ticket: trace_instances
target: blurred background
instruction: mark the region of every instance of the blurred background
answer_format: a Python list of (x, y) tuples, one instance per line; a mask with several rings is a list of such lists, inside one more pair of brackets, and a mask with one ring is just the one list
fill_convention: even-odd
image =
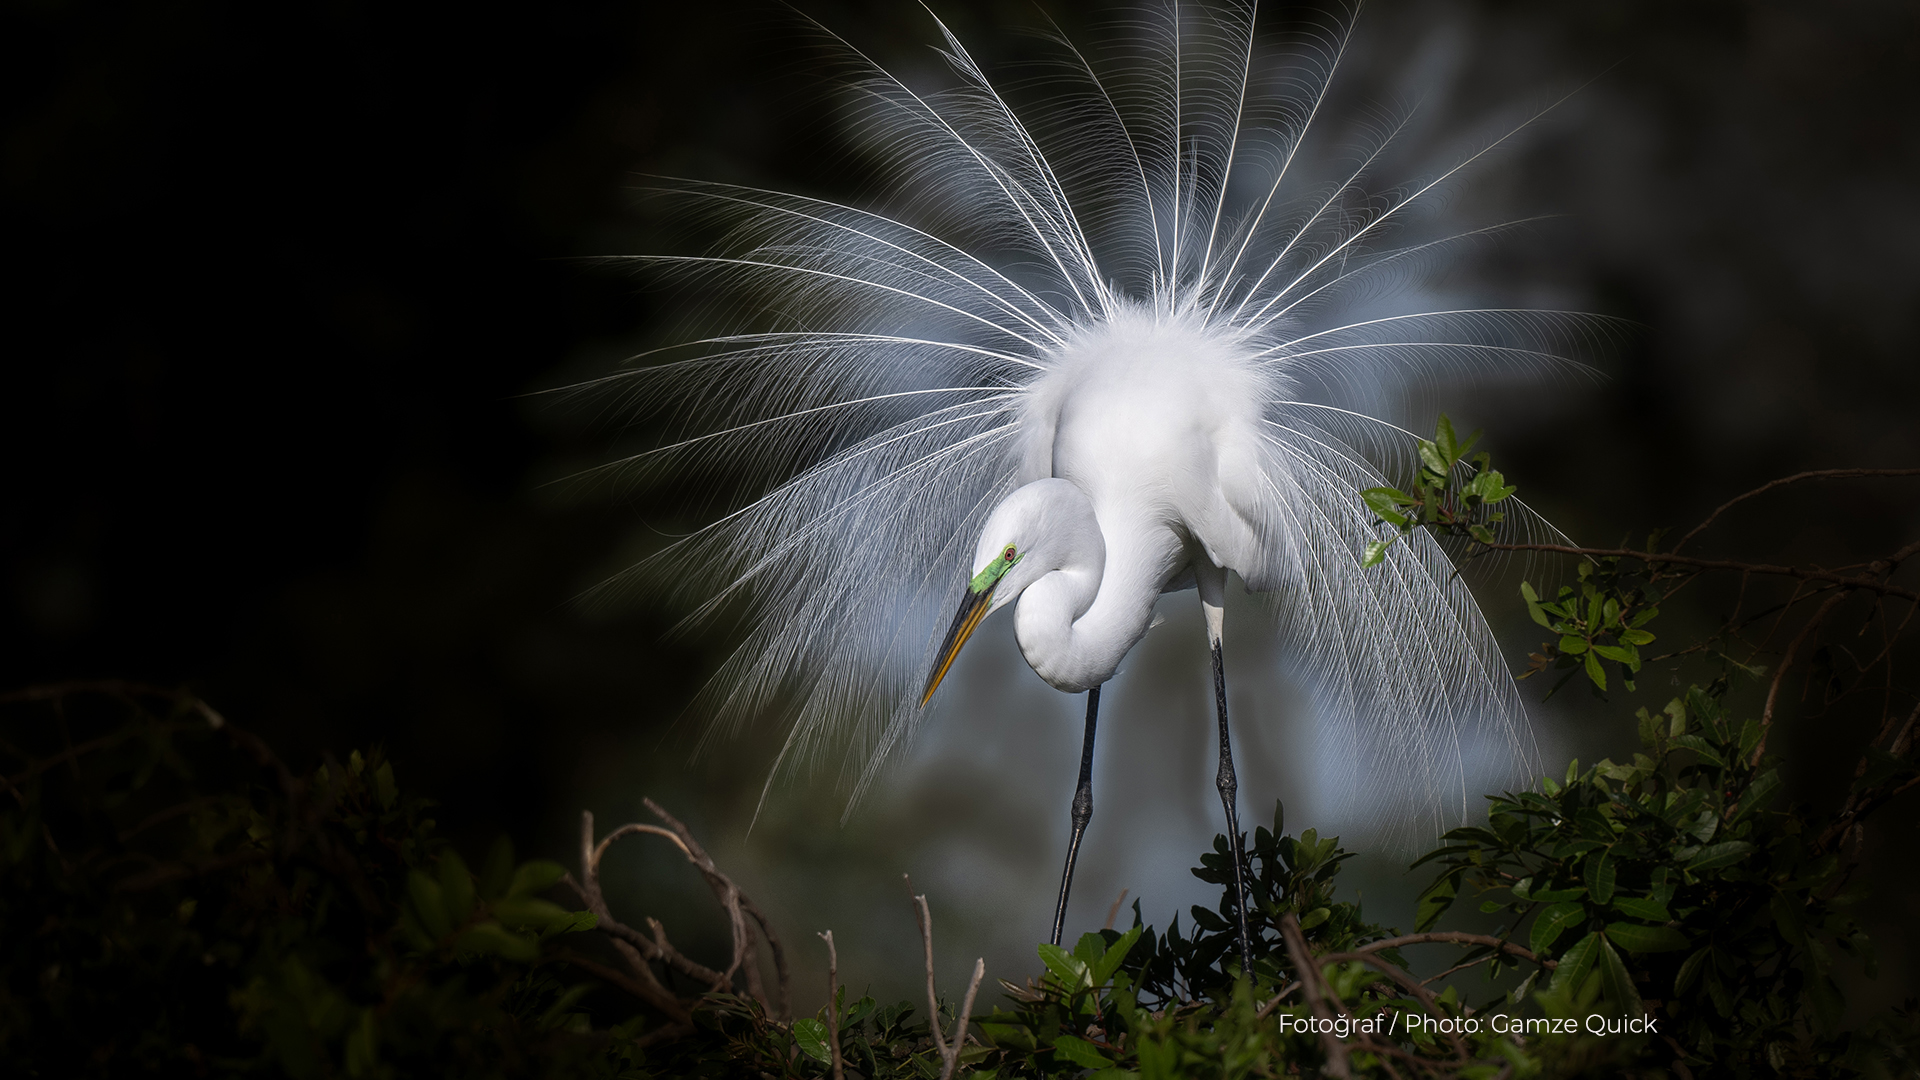
[[(441, 800), (440, 824), (471, 856), (504, 830), (522, 849), (572, 862), (581, 808), (607, 826), (644, 817), (644, 794), (680, 814), (777, 921), (798, 961), (798, 1004), (818, 995), (816, 930), (835, 928), (844, 980), (900, 997), (914, 992), (918, 945), (901, 873), (931, 897), (944, 979), (984, 953), (991, 978), (1033, 974), (1064, 848), (1082, 704), (1048, 690), (1021, 662), (1004, 615), (975, 638), (931, 721), (853, 813), (829, 776), (776, 788), (748, 832), (779, 734), (766, 729), (695, 755), (701, 719), (687, 704), (732, 642), (668, 632), (683, 612), (663, 603), (584, 608), (574, 598), (741, 492), (555, 484), (644, 435), (533, 393), (595, 375), (683, 330), (676, 294), (591, 257), (691, 249), (632, 192), (643, 172), (732, 181), (859, 201), (870, 182), (791, 15), (754, 3), (357, 4), (87, 3), (9, 2), (0, 25), (0, 217), (10, 281), (0, 431), (0, 687), (105, 675), (191, 686), (298, 764), (382, 742), (406, 785)], [(1381, 187), (1429, 174), (1568, 91), (1575, 96), (1445, 192), (1444, 216), (1462, 228), (1556, 214), (1402, 286), (1404, 300), (1601, 311), (1635, 324), (1599, 357), (1604, 379), (1514, 382), (1395, 403), (1402, 420), (1428, 430), (1438, 408), (1475, 427), (1529, 502), (1576, 539), (1602, 546), (1654, 525), (1688, 526), (1734, 493), (1801, 468), (1920, 465), (1920, 82), (1920, 9), (1908, 3), (1379, 2), (1368, 4), (1332, 103), (1331, 145), (1361, 137), (1383, 108), (1417, 117)], [(1176, 598), (1106, 697), (1095, 803), (1068, 932), (1097, 927), (1123, 887), (1153, 924), (1216, 896), (1186, 873), (1218, 828), (1205, 660), (1191, 595)], [(1260, 665), (1270, 649), (1249, 603), (1230, 647), (1245, 823), (1262, 823), (1285, 797), (1289, 829), (1317, 827), (1367, 851), (1370, 824), (1318, 789), (1310, 696)], [(1727, 525), (1699, 550), (1838, 565), (1885, 553), (1920, 533), (1913, 482), (1811, 484)], [(1855, 1005), (1877, 1007), (1909, 992), (1920, 951), (1913, 809), (1895, 807), (1870, 830), (1868, 923), (1880, 947), (1881, 978), (1858, 986)], [(608, 864), (614, 911), (657, 914), (687, 950), (718, 949), (725, 930), (695, 873), (665, 850), (634, 847)], [(934, 77), (936, 28), (911, 3), (809, 0), (800, 7), (910, 79)], [(1632, 752), (1631, 710), (1672, 688), (1645, 685), (1607, 705), (1570, 692), (1535, 710), (1546, 763)], [(1029, 54), (1032, 5), (952, 1), (934, 7), (992, 70)], [(1859, 740), (1840, 715), (1787, 726), (1800, 798), (1831, 791)], [(1419, 886), (1403, 852), (1375, 849), (1347, 874), (1375, 919), (1408, 927)], [(1482, 601), (1517, 662), (1537, 640), (1508, 584)], [(1077, 38), (1101, 22), (1093, 4), (1055, 0), (1042, 6)], [(1707, 628), (1725, 598), (1706, 592), (1665, 629)], [(1275, 24), (1308, 15), (1271, 4)]]

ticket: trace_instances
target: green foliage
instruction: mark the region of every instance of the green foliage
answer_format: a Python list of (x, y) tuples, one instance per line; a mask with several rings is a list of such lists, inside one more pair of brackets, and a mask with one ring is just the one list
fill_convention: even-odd
[[(1583, 674), (1599, 693), (1609, 690), (1610, 669), (1629, 692), (1643, 664), (1639, 648), (1656, 640), (1646, 625), (1659, 614), (1658, 604), (1676, 576), (1652, 564), (1625, 561), (1616, 554), (1581, 559), (1577, 568), (1578, 586), (1562, 586), (1551, 600), (1543, 598), (1529, 582), (1519, 586), (1532, 620), (1558, 636), (1533, 653), (1523, 679), (1550, 668), (1567, 671), (1548, 696), (1576, 674)], [(1396, 532), (1388, 539), (1367, 544), (1362, 556), (1363, 566), (1378, 566), (1389, 546), (1421, 528), (1440, 538), (1465, 541), (1467, 560), (1492, 551), (1531, 547), (1500, 542), (1493, 531), (1505, 514), (1491, 508), (1516, 492), (1492, 466), (1485, 451), (1462, 463), (1480, 433), (1460, 444), (1448, 417), (1440, 416), (1434, 439), (1419, 441), (1420, 466), (1409, 493), (1389, 486), (1361, 491), (1363, 503)], [(1662, 534), (1658, 530), (1647, 538), (1646, 552), (1653, 555)]]
[(1409, 492), (1385, 485), (1361, 491), (1363, 502), (1384, 522), (1397, 530), (1389, 539), (1368, 543), (1363, 554), (1363, 566), (1372, 567), (1383, 562), (1388, 547), (1422, 527), (1443, 535), (1463, 535), (1483, 544), (1495, 543), (1493, 527), (1504, 520), (1504, 511), (1490, 509), (1511, 496), (1516, 488), (1507, 485), (1502, 474), (1491, 469), (1488, 453), (1466, 457), (1480, 437), (1478, 430), (1461, 444), (1448, 417), (1439, 416), (1434, 439), (1418, 441), (1419, 466)]
[(1669, 1021), (1671, 1036), (1696, 1072), (1710, 1065), (1721, 1075), (1836, 1076), (1889, 1050), (1882, 1040), (1840, 1030), (1842, 1000), (1833, 965), (1845, 955), (1873, 974), (1871, 943), (1845, 911), (1850, 900), (1842, 860), (1816, 847), (1807, 807), (1776, 807), (1781, 785), (1779, 762), (1769, 755), (1753, 761), (1762, 733), (1757, 720), (1737, 721), (1722, 708), (1723, 682), (1670, 701), (1660, 713), (1639, 712), (1642, 751), (1627, 763), (1570, 764), (1563, 781), (1543, 780), (1540, 790), (1494, 798), (1487, 826), (1456, 829), (1419, 864), (1436, 863), (1444, 870), (1422, 896), (1420, 930), (1432, 925), (1464, 894), (1482, 898), (1481, 911), (1503, 915), (1502, 934), (1522, 935), (1534, 953), (1559, 960), (1549, 988), (1562, 993), (1595, 993), (1628, 1013), (1654, 1009)]
[[(1071, 952), (1044, 944), (1038, 949), (1046, 974), (1022, 987), (1008, 987), (1011, 1008), (996, 1007), (976, 1025), (991, 1050), (978, 1077), (1148, 1078), (1268, 1076), (1300, 1069), (1317, 1070), (1324, 1060), (1324, 1042), (1304, 1027), (1314, 1015), (1299, 991), (1300, 974), (1282, 937), (1282, 920), (1296, 918), (1311, 952), (1349, 954), (1384, 940), (1391, 932), (1365, 921), (1359, 905), (1336, 898), (1335, 878), (1352, 853), (1309, 830), (1297, 838), (1285, 834), (1278, 806), (1272, 829), (1258, 828), (1247, 853), (1254, 974), (1242, 973), (1231, 923), (1231, 868), (1226, 837), (1218, 837), (1194, 875), (1223, 888), (1216, 908), (1194, 907), (1192, 934), (1182, 933), (1178, 919), (1160, 936), (1142, 923), (1138, 903), (1132, 928), (1084, 934)], [(1463, 1057), (1448, 1040), (1406, 1033), (1379, 1041), (1395, 1048), (1399, 1068), (1484, 1063), (1493, 1071), (1509, 1061), (1527, 1062), (1516, 1043), (1484, 1031), (1462, 1039)], [(1423, 1012), (1424, 1006), (1376, 967), (1358, 960), (1329, 965), (1324, 978), (1354, 1018)], [(1389, 1076), (1381, 1054), (1356, 1049), (1352, 1061), (1356, 1076)], [(1465, 1015), (1458, 994), (1446, 990), (1432, 1006), (1448, 1018)], [(1376, 948), (1369, 953), (1398, 968), (1401, 958), (1393, 948)]]
[[(1599, 693), (1607, 691), (1609, 683), (1607, 671), (1610, 665), (1620, 674), (1620, 682), (1628, 692), (1636, 689), (1634, 678), (1643, 667), (1639, 647), (1655, 641), (1655, 635), (1644, 627), (1659, 615), (1656, 574), (1622, 565), (1618, 555), (1580, 561), (1577, 570), (1579, 587), (1562, 586), (1553, 600), (1543, 600), (1529, 582), (1519, 587), (1533, 621), (1559, 636), (1531, 655), (1528, 669), (1518, 677), (1524, 679), (1554, 666), (1569, 672), (1548, 692), (1548, 697), (1576, 673), (1583, 673)], [(1651, 553), (1660, 536), (1650, 535), (1647, 546)]]
[(8, 797), (0, 805), (0, 918), (9, 946), (0, 952), (0, 1073), (22, 1076), (120, 1075), (134, 1073), (382, 1077), (413, 1076), (614, 1075), (605, 1037), (587, 1036), (578, 1003), (593, 987), (566, 981), (538, 962), (544, 940), (594, 925), (587, 913), (571, 912), (536, 896), (557, 881), (559, 867), (538, 861), (518, 864), (503, 838), (477, 875), (435, 836), (428, 801), (401, 793), (392, 766), (375, 751), (295, 777), (257, 740), (222, 723), (192, 697), (117, 688), (112, 696), (68, 693), (47, 706), (15, 706), (4, 715)]
[[(1470, 1078), (1913, 1076), (1920, 1061), (1920, 1005), (1847, 1027), (1840, 973), (1874, 974), (1873, 946), (1849, 913), (1861, 820), (1920, 781), (1911, 722), (1888, 714), (1836, 813), (1783, 804), (1783, 764), (1765, 751), (1774, 698), (1757, 718), (1729, 698), (1726, 675), (1638, 716), (1641, 751), (1492, 798), (1486, 825), (1456, 829), (1418, 863), (1440, 871), (1419, 899), (1411, 936), (1370, 923), (1336, 888), (1349, 852), (1312, 830), (1288, 836), (1280, 813), (1249, 837), (1218, 837), (1193, 872), (1222, 895), (1157, 933), (1135, 904), (1131, 927), (1082, 935), (1072, 948), (1038, 947), (1039, 973), (972, 1018), (958, 1071), (992, 1080), (1311, 1076)], [(0, 816), (0, 919), (10, 946), (0, 961), (0, 1067), (10, 1075), (529, 1076), (827, 1078), (837, 1055), (857, 1080), (932, 1080), (944, 1069), (932, 1023), (955, 1030), (951, 1005), (931, 1016), (836, 989), (835, 1008), (786, 1022), (752, 996), (714, 991), (667, 1017), (632, 977), (577, 950), (596, 919), (551, 900), (563, 868), (497, 844), (475, 871), (435, 836), (426, 801), (403, 793), (378, 752), (298, 776), (188, 695), (111, 688), (89, 711), (71, 690), (14, 696), (0, 749), (11, 758)], [(1579, 581), (1547, 600), (1523, 584), (1528, 613), (1553, 635), (1530, 667), (1632, 691), (1661, 601), (1702, 571), (1664, 569), (1675, 557), (1577, 550)], [(1507, 548), (1490, 532), (1513, 489), (1441, 419), (1411, 493), (1373, 488), (1363, 498), (1401, 537), (1420, 527), (1467, 542), (1468, 553)], [(1234, 858), (1247, 870), (1251, 964), (1244, 970), (1232, 928)], [(1461, 898), (1501, 921), (1493, 936), (1447, 927)], [(1402, 953), (1448, 949), (1443, 975), (1418, 981)]]

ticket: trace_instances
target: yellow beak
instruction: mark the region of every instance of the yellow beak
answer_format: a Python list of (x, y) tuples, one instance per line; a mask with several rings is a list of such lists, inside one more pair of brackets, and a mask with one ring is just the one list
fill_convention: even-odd
[(969, 594), (963, 601), (946, 635), (924, 689), (921, 706), (925, 706), (956, 659), (961, 649), (988, 612), (994, 588), (990, 586), (981, 592)]

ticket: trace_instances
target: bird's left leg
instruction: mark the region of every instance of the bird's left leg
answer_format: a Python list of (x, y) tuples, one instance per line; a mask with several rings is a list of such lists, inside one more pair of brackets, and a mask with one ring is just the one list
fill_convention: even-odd
[(1243, 969), (1251, 979), (1252, 969), (1249, 927), (1246, 908), (1248, 894), (1237, 813), (1237, 781), (1231, 753), (1223, 657), (1223, 632), (1226, 571), (1203, 557), (1195, 559), (1197, 585), (1205, 617), (1210, 648), (1219, 731), (1219, 763), (1216, 781), (1226, 818), (1228, 846), (1233, 865), (1236, 928)]
[(1072, 831), (1064, 868), (1052, 931), (1051, 944), (1060, 945), (1063, 933), (1064, 921), (1078, 850), (1092, 812), (1091, 774), (1099, 704), (1100, 686), (1089, 689), (1083, 746), (1078, 783), (1071, 809)]

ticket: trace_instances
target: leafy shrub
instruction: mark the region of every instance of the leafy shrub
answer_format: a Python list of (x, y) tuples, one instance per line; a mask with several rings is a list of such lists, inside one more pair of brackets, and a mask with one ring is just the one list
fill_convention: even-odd
[[(185, 692), (109, 683), (43, 688), (0, 697), (0, 901), (0, 1071), (17, 1076), (130, 1075), (931, 1078), (1418, 1077), (1884, 1077), (1920, 1075), (1920, 1006), (1847, 1027), (1838, 973), (1845, 964), (1874, 975), (1873, 947), (1851, 914), (1864, 821), (1920, 782), (1914, 738), (1920, 715), (1893, 708), (1901, 629), (1883, 610), (1920, 597), (1889, 578), (1920, 545), (1843, 570), (1749, 564), (1679, 554), (1713, 517), (1664, 551), (1657, 533), (1638, 551), (1504, 542), (1495, 531), (1512, 488), (1442, 420), (1410, 493), (1383, 487), (1362, 494), (1394, 534), (1362, 556), (1423, 527), (1478, 553), (1537, 549), (1576, 556), (1579, 581), (1548, 598), (1523, 585), (1528, 612), (1549, 632), (1528, 673), (1557, 669), (1600, 694), (1634, 690), (1642, 667), (1699, 657), (1720, 670), (1658, 710), (1638, 709), (1641, 752), (1491, 798), (1487, 825), (1456, 829), (1417, 864), (1438, 868), (1407, 935), (1372, 923), (1336, 890), (1347, 851), (1311, 830), (1288, 836), (1280, 813), (1249, 837), (1218, 837), (1193, 873), (1223, 889), (1220, 902), (1156, 932), (1134, 907), (1133, 926), (1082, 935), (1072, 949), (1039, 946), (1042, 971), (972, 1017), (970, 1004), (851, 1001), (835, 975), (832, 1004), (813, 1017), (786, 1018), (786, 960), (772, 928), (675, 818), (597, 836), (585, 814), (579, 880), (551, 861), (519, 862), (504, 839), (473, 866), (436, 837), (428, 801), (403, 792), (377, 750), (295, 775), (264, 745)], [(1878, 692), (1882, 715), (1837, 806), (1784, 805), (1784, 764), (1766, 749), (1788, 670), (1805, 670), (1807, 687), (1840, 685), (1840, 663), (1819, 638), (1849, 609), (1881, 628), (1881, 652), (1851, 672)], [(649, 833), (670, 839), (703, 873), (735, 929), (732, 963), (709, 967), (615, 919), (598, 890), (598, 858), (616, 838)], [(1711, 635), (1658, 657), (1642, 657), (1663, 603), (1709, 572), (1779, 579), (1792, 591), (1733, 611)], [(1231, 931), (1233, 858), (1249, 871), (1250, 971)], [(1403, 955), (1417, 948), (1454, 950), (1441, 975), (1416, 978)], [(1446, 925), (1462, 899), (1501, 921), (1491, 935)], [(1588, 1031), (1588, 1018), (1655, 1018), (1652, 1030)], [(1885, 473), (1834, 469), (1787, 478), (1732, 502), (1801, 480)], [(778, 990), (764, 986), (756, 931), (772, 950)], [(1732, 692), (1745, 679), (1768, 681), (1758, 708)], [(1449, 975), (1484, 974), (1477, 1000)], [(1791, 616), (1785, 648), (1768, 644)]]

